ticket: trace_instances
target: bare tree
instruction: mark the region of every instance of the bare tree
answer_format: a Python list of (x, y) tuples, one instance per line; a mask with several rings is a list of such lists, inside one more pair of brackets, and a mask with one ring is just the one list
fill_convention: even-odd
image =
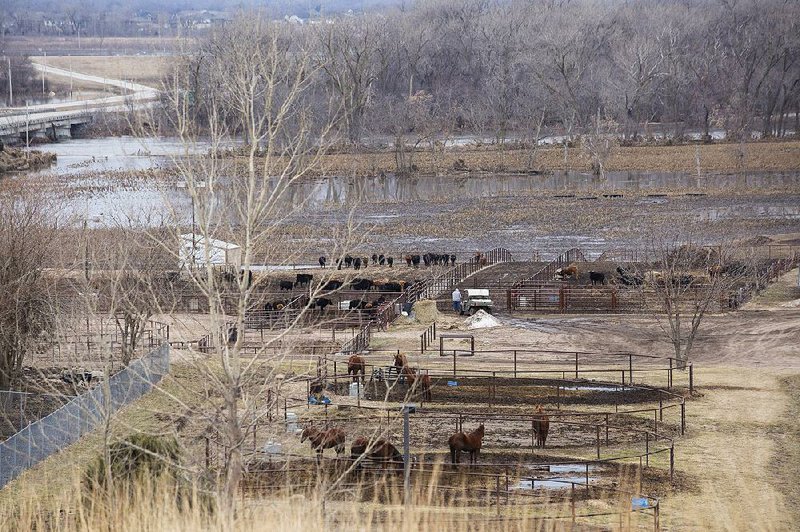
[(8, 389), (21, 370), (26, 357), (35, 347), (39, 340), (55, 327), (53, 290), (45, 272), (48, 260), (52, 255), (52, 248), (56, 240), (56, 226), (58, 219), (55, 212), (45, 206), (45, 198), (32, 195), (0, 195), (0, 389)]
[(753, 261), (746, 249), (729, 244), (712, 247), (704, 247), (691, 240), (665, 237), (665, 230), (656, 235), (651, 236), (648, 253), (652, 270), (639, 269), (637, 275), (641, 282), (640, 286), (644, 305), (654, 311), (654, 315), (673, 348), (674, 357), (680, 367), (685, 367), (690, 361), (694, 344), (704, 319), (710, 313), (721, 312), (733, 305), (734, 289), (743, 284), (753, 271)]

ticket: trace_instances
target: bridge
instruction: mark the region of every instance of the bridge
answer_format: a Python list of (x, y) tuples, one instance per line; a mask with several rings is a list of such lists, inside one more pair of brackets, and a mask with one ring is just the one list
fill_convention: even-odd
[(2, 109), (3, 114), (0, 118), (0, 138), (5, 142), (14, 143), (28, 139), (41, 139), (58, 140), (72, 137), (75, 131), (91, 121), (98, 112), (123, 112), (146, 108), (158, 100), (159, 90), (132, 82), (79, 73), (34, 63), (34, 68), (47, 76), (65, 77), (97, 84), (122, 90), (124, 94), (82, 101), (76, 101), (20, 107), (15, 107)]

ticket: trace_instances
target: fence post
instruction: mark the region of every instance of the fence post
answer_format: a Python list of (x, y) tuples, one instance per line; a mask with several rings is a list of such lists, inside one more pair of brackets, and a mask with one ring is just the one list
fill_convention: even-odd
[[(338, 380), (337, 361), (335, 360), (333, 361), (334, 369), (334, 386), (337, 391), (338, 389)], [(349, 367), (348, 369), (348, 376), (349, 374)]]
[(633, 369), (632, 358), (632, 354), (630, 354), (629, 357), (629, 384), (633, 384)]
[(598, 423), (596, 426), (596, 450), (597, 458), (599, 461), (600, 457), (600, 426)]
[(683, 400), (681, 404), (681, 435), (685, 435), (685, 400)]
[(453, 377), (456, 378), (456, 368), (457, 364), (456, 359), (456, 350), (453, 350)]
[(578, 359), (579, 355), (577, 351), (575, 354), (575, 379), (577, 380), (579, 377), (579, 361)]
[(693, 365), (689, 363), (689, 390), (691, 396), (693, 393)]
[(574, 529), (576, 519), (575, 496), (575, 486), (574, 481), (571, 485), (571, 494), (570, 501), (571, 511), (572, 529)]
[(609, 415), (607, 412), (605, 415), (605, 442), (608, 447), (609, 444)]
[(646, 466), (650, 467), (649, 466), (649, 443), (650, 439), (649, 432), (646, 432), (646, 459), (645, 457), (646, 462)]
[(670, 447), (670, 481), (672, 482), (674, 474), (674, 443), (672, 443)]
[(517, 350), (514, 350), (514, 377), (516, 380), (517, 376)]
[(500, 477), (498, 472), (496, 475), (496, 515), (499, 516), (500, 514)]

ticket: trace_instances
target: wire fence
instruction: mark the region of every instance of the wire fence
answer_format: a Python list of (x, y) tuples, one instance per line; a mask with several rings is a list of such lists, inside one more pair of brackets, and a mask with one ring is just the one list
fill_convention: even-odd
[(0, 488), (37, 463), (70, 445), (108, 419), (111, 414), (145, 394), (167, 374), (169, 367), (169, 344), (163, 345), (140, 358), (91, 390), (74, 398), (48, 415), (30, 424), (0, 444)]

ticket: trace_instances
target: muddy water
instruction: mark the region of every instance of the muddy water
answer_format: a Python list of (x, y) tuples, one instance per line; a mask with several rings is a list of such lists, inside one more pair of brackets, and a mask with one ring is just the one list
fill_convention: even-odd
[[(701, 176), (662, 172), (612, 172), (603, 177), (577, 172), (558, 172), (545, 175), (449, 176), (402, 178), (392, 175), (362, 178), (338, 177), (311, 179), (295, 185), (284, 195), (287, 209), (298, 209), (288, 222), (326, 226), (343, 222), (353, 206), (356, 220), (372, 226), (392, 228), (390, 243), (393, 248), (420, 247), (457, 250), (503, 246), (515, 249), (559, 251), (574, 246), (593, 252), (607, 249), (611, 242), (603, 231), (570, 229), (569, 222), (558, 229), (535, 230), (540, 221), (534, 216), (507, 223), (495, 219), (488, 211), (482, 223), (487, 227), (473, 235), (454, 237), (412, 225), (424, 223), (463, 223), (458, 213), (481, 202), (499, 210), (518, 211), (535, 207), (538, 198), (549, 198), (550, 210), (554, 201), (587, 212), (618, 209), (623, 217), (633, 209), (641, 213), (688, 209), (687, 219), (713, 223), (737, 219), (764, 220), (765, 227), (775, 220), (786, 222), (800, 219), (800, 208), (790, 195), (783, 197), (760, 195), (762, 188), (800, 191), (800, 172), (731, 174)], [(205, 153), (210, 145), (201, 143), (188, 150), (175, 138), (146, 139), (124, 138), (73, 139), (44, 147), (58, 155), (58, 163), (48, 170), (15, 176), (19, 180), (39, 180), (55, 194), (66, 196), (66, 210), (109, 224), (132, 216), (152, 225), (176, 219), (186, 224), (191, 218), (191, 203), (183, 190), (170, 183), (156, 183), (140, 177), (127, 178), (123, 172), (168, 167), (176, 156)], [(736, 189), (753, 195), (741, 201), (720, 198), (716, 193)], [(658, 193), (666, 189), (689, 189), (694, 196), (668, 197)]]

